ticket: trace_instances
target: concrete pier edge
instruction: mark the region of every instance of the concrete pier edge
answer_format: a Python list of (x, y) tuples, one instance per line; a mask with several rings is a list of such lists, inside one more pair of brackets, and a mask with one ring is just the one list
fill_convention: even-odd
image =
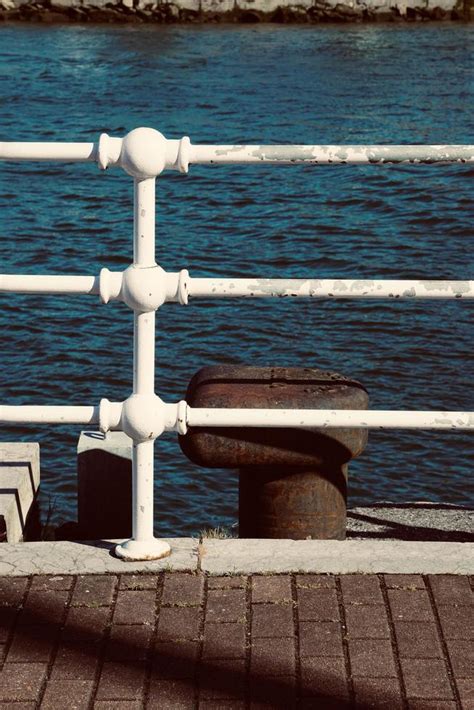
[(318, 541), (314, 540), (267, 540), (171, 538), (167, 540), (172, 550), (170, 557), (158, 561), (126, 562), (114, 557), (113, 550), (117, 541), (99, 541), (77, 542), (64, 541), (5, 544), (0, 545), (0, 576), (61, 575), (123, 573), (137, 573), (171, 571), (203, 572), (212, 575), (302, 573), (331, 574), (381, 574), (385, 573), (474, 575), (474, 543), (377, 540)]
[(343, 0), (241, 0), (127, 0), (0, 0), (0, 20), (52, 23), (153, 23), (157, 24), (244, 23), (270, 22), (283, 24), (292, 23), (303, 24), (369, 22), (417, 22), (453, 20), (458, 21), (472, 21), (474, 17), (473, 0)]

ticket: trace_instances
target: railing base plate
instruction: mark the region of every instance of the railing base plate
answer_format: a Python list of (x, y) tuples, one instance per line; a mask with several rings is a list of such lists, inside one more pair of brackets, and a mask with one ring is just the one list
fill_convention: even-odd
[(154, 560), (168, 557), (171, 553), (171, 548), (167, 542), (153, 538), (146, 541), (139, 541), (131, 539), (117, 546), (114, 551), (116, 556), (127, 561)]

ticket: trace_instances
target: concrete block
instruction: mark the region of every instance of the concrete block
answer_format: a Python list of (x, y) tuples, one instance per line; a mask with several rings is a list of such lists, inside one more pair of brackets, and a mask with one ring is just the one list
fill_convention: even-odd
[(188, 10), (194, 12), (199, 12), (201, 8), (201, 0), (177, 0), (174, 4), (178, 10)]
[(99, 9), (104, 9), (110, 2), (110, 0), (80, 0), (82, 1), (77, 3), (77, 7), (84, 9), (90, 8)]
[(82, 538), (91, 540), (105, 538), (126, 538), (132, 535), (132, 440), (122, 432), (110, 432), (105, 435), (99, 432), (86, 431), (80, 434), (77, 450), (78, 495), (78, 521)]
[(38, 443), (30, 443), (17, 442), (13, 443), (0, 443), (0, 538), (9, 543), (22, 542), (28, 516), (38, 490), (40, 481), (40, 449)]
[(202, 12), (207, 13), (220, 13), (231, 12), (234, 8), (235, 4), (234, 0), (201, 0), (201, 8)]

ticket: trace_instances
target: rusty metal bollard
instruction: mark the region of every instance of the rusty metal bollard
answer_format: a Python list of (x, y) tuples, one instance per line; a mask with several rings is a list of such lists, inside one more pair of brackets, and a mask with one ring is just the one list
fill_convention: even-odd
[[(239, 468), (239, 534), (241, 538), (324, 539), (345, 539), (348, 462), (363, 451), (367, 442), (367, 430), (342, 428), (309, 430), (272, 428), (213, 428), (195, 427), (179, 438), (182, 451), (194, 463), (206, 467)], [(186, 401), (193, 407), (328, 409), (367, 409), (368, 395), (362, 384), (336, 373), (310, 368), (265, 368), (241, 366), (214, 366), (203, 368), (194, 375), (187, 390)]]

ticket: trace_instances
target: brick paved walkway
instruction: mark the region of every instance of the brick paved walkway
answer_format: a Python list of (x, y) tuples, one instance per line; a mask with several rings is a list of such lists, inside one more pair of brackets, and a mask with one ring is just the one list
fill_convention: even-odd
[(15, 578), (0, 578), (0, 709), (53, 708), (92, 708), (99, 710), (193, 708), (230, 710), (240, 708), (398, 708), (441, 710), (474, 708), (474, 685), (472, 580), (465, 576), (371, 575), (324, 576), (320, 575), (283, 575), (240, 577), (211, 577), (173, 572), (154, 575), (112, 575)]

